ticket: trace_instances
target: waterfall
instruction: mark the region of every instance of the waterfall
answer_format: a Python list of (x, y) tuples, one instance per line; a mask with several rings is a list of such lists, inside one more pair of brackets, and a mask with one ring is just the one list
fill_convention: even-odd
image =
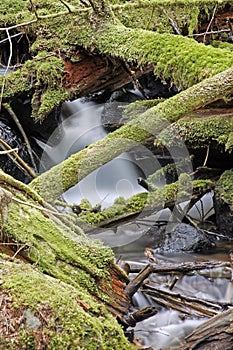
[[(101, 113), (103, 109), (103, 105), (97, 104), (91, 101), (87, 101), (83, 99), (79, 99), (74, 101), (64, 103), (61, 115), (61, 123), (59, 126), (59, 132), (62, 136), (57, 143), (58, 130), (55, 130), (46, 144), (39, 142), (44, 150), (44, 154), (42, 158), (43, 167), (48, 168), (61, 162), (72, 154), (76, 153), (96, 141), (105, 137), (107, 133), (103, 127), (101, 121)], [(81, 199), (87, 198), (93, 206), (101, 202), (102, 209), (112, 204), (115, 198), (122, 196), (126, 199), (137, 193), (146, 191), (137, 183), (137, 178), (142, 176), (142, 171), (131, 155), (125, 152), (90, 174), (76, 185), (63, 194), (64, 199), (68, 202), (74, 204), (80, 203)]]

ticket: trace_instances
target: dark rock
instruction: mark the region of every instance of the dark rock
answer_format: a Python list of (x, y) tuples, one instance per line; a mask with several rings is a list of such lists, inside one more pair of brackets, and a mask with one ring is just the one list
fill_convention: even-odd
[(166, 98), (171, 96), (178, 92), (175, 86), (171, 86), (169, 82), (163, 82), (159, 79), (155, 78), (153, 74), (147, 74), (139, 79), (139, 88), (137, 89), (134, 88), (132, 83), (119, 90), (113, 92), (109, 99), (105, 104), (104, 109), (102, 113), (102, 122), (108, 131), (111, 131), (122, 125), (120, 123), (122, 116), (123, 107), (132, 102), (139, 100), (161, 98)]
[(213, 248), (215, 245), (214, 241), (209, 238), (203, 231), (195, 228), (188, 224), (180, 223), (171, 228), (168, 225), (164, 227), (156, 228), (155, 234), (157, 239), (154, 247), (157, 252), (169, 252), (192, 251), (197, 252)]
[[(19, 149), (18, 154), (30, 167), (32, 167), (29, 155), (23, 141), (22, 140), (12, 128), (1, 121), (0, 122), (0, 138), (4, 141), (13, 149), (13, 148), (17, 148)], [(23, 168), (19, 168), (13, 160), (7, 155), (1, 155), (0, 158), (0, 166), (2, 170), (19, 180), (25, 182), (29, 182), (31, 179), (31, 177), (23, 171)], [(4, 150), (1, 147), (0, 150)]]
[(233, 170), (226, 170), (221, 176), (215, 188), (215, 192), (213, 200), (214, 200), (214, 205), (216, 217), (216, 222), (217, 230), (222, 234), (230, 238), (233, 238)]

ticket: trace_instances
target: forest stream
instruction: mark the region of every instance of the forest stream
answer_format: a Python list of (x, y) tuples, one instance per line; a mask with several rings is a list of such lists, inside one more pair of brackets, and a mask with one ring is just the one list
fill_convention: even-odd
[[(153, 243), (148, 232), (150, 228), (156, 222), (169, 220), (169, 211), (165, 209), (148, 217), (139, 215), (136, 219), (107, 228), (97, 228), (89, 234), (90, 237), (102, 240), (105, 244), (113, 248), (117, 260), (121, 266), (129, 265), (131, 270), (144, 268), (149, 262), (155, 263), (145, 255), (145, 248), (152, 248), (153, 254), (159, 266), (168, 266), (188, 262), (218, 261), (222, 262), (229, 261), (229, 253), (233, 246), (230, 241), (217, 241), (216, 247), (199, 253), (179, 251), (174, 252), (170, 251), (166, 252), (157, 249), (153, 250)], [(43, 155), (40, 161), (44, 169), (48, 168), (87, 146), (91, 143), (105, 136), (106, 132), (101, 123), (101, 114), (104, 106), (84, 99), (80, 99), (73, 102), (64, 103), (59, 129), (56, 129), (46, 144), (41, 141), (37, 141), (43, 149)], [(70, 190), (64, 193), (63, 197), (69, 204), (78, 204), (83, 198), (87, 198), (93, 207), (101, 203), (102, 208), (109, 207), (117, 197), (122, 196), (128, 198), (136, 193), (145, 191), (137, 182), (137, 178), (144, 175), (140, 163), (136, 162), (137, 155), (125, 153), (110, 162), (91, 174)], [(201, 317), (192, 312), (188, 315), (159, 304), (145, 291), (138, 291), (133, 298), (135, 310), (148, 306), (154, 306), (159, 310), (156, 315), (144, 321), (138, 323), (134, 329), (135, 335), (145, 347), (150, 347), (155, 350), (179, 348), (180, 341), (207, 318)], [(227, 305), (233, 304), (233, 287), (229, 277), (229, 270), (224, 275), (224, 269), (216, 270), (205, 269), (200, 274), (194, 271), (189, 274), (180, 275), (171, 292), (191, 297), (195, 297), (212, 302), (216, 301)], [(203, 198), (201, 203), (191, 210), (194, 218), (201, 215), (201, 206), (204, 211), (202, 215), (206, 219), (213, 214), (212, 194), (210, 193)], [(149, 279), (149, 285), (164, 290), (169, 290), (169, 286), (175, 277), (175, 274), (163, 276), (152, 274)], [(148, 158), (149, 165), (151, 168), (151, 155), (144, 151), (144, 156)], [(59, 142), (55, 141), (59, 132), (62, 136)], [(158, 167), (158, 160), (154, 162)], [(135, 276), (132, 271), (130, 277)]]
[[(233, 242), (229, 240), (221, 240), (221, 232), (216, 235), (217, 239), (212, 249), (200, 252), (181, 251), (174, 251), (168, 248), (162, 247), (156, 249), (154, 245), (157, 233), (155, 223), (160, 223), (164, 229), (169, 223), (170, 212), (167, 208), (147, 216), (141, 212), (136, 218), (114, 224), (107, 228), (97, 227), (86, 234), (95, 239), (99, 239), (106, 245), (111, 247), (115, 253), (116, 260), (123, 268), (127, 266), (131, 278), (149, 263), (159, 266), (171, 266), (176, 264), (206, 262), (224, 262), (229, 261), (229, 253), (233, 248)], [(146, 192), (145, 188), (139, 185), (138, 178), (143, 177), (161, 167), (160, 159), (142, 145), (134, 151), (122, 154), (86, 177), (80, 183), (63, 194), (63, 199), (71, 205), (78, 205), (83, 198), (87, 199), (93, 207), (100, 204), (102, 209), (112, 205), (118, 197), (128, 198), (137, 193)], [(103, 103), (97, 103), (83, 98), (72, 102), (64, 103), (57, 127), (46, 142), (35, 137), (34, 141), (43, 151), (40, 157), (40, 173), (61, 162), (68, 157), (107, 135), (106, 131), (102, 124), (101, 116), (105, 107)], [(198, 316), (194, 311), (186, 314), (163, 305), (142, 288), (133, 297), (133, 310), (139, 310), (146, 306), (155, 306), (158, 311), (156, 315), (138, 323), (134, 329), (135, 336), (144, 346), (155, 350), (170, 349), (178, 349), (180, 342), (207, 318)], [(211, 302), (217, 302), (226, 305), (233, 305), (233, 288), (232, 281), (229, 277), (229, 269), (205, 269), (200, 273), (195, 270), (188, 274), (182, 274), (177, 277), (175, 273), (164, 275), (152, 274), (145, 283), (160, 290), (170, 291), (189, 297), (196, 297)], [(214, 214), (212, 192), (208, 192), (190, 211), (191, 218), (205, 222), (210, 216)], [(9, 137), (13, 140), (10, 128), (2, 126), (2, 136)], [(140, 92), (131, 89), (127, 92), (138, 98)], [(5, 171), (12, 172), (12, 164), (5, 163)], [(149, 257), (145, 254), (148, 248), (151, 253)], [(176, 279), (173, 288), (169, 286)], [(157, 185), (164, 185), (166, 178), (162, 183)], [(188, 152), (185, 148), (183, 152)]]

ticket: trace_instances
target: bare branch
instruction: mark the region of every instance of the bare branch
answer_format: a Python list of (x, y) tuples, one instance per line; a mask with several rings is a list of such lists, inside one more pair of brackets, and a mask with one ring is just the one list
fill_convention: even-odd
[(19, 149), (18, 148), (14, 148), (14, 149), (2, 151), (0, 151), (0, 155), (4, 155), (15, 152), (18, 152)]
[(18, 128), (25, 142), (32, 164), (35, 170), (37, 168), (35, 162), (32, 152), (32, 151), (29, 140), (23, 128), (20, 123), (18, 118), (12, 109), (9, 104), (4, 104), (4, 106), (14, 121)]
[[(8, 154), (8, 156), (22, 171), (22, 169), (26, 171), (31, 177), (35, 178), (37, 177), (33, 170), (29, 167), (17, 153), (12, 151), (12, 152)], [(12, 150), (12, 149), (5, 141), (0, 138), (0, 146), (5, 150)], [(11, 156), (14, 155), (14, 157)]]
[(205, 44), (206, 40), (206, 35), (210, 28), (214, 19), (215, 14), (218, 6), (218, 4), (216, 4), (214, 8), (212, 16), (210, 21), (207, 27), (206, 31), (204, 35), (203, 41)]

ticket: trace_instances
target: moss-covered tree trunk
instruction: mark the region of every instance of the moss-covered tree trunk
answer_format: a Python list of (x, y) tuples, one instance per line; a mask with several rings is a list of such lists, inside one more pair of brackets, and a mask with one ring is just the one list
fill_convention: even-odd
[(231, 68), (190, 88), (148, 110), (144, 113), (134, 118), (124, 126), (108, 135), (103, 139), (93, 144), (41, 175), (30, 183), (30, 187), (35, 189), (44, 198), (48, 201), (52, 201), (57, 198), (64, 192), (77, 183), (90, 173), (99, 167), (117, 156), (123, 152), (143, 142), (147, 138), (153, 135), (155, 137), (159, 135), (161, 131), (171, 123), (176, 121), (187, 113), (229, 94), (233, 91), (233, 69)]
[(88, 239), (75, 224), (75, 218), (70, 215), (60, 215), (55, 210), (50, 208), (38, 194), (22, 183), (5, 174), (1, 170), (0, 175), (1, 214), (0, 273), (0, 294), (2, 302), (1, 316), (0, 349), (78, 349), (114, 349), (118, 347), (128, 349), (133, 348), (124, 336), (123, 331), (115, 319), (122, 320), (129, 310), (130, 300), (124, 292), (128, 279), (124, 272), (115, 265), (112, 251), (97, 241)]

